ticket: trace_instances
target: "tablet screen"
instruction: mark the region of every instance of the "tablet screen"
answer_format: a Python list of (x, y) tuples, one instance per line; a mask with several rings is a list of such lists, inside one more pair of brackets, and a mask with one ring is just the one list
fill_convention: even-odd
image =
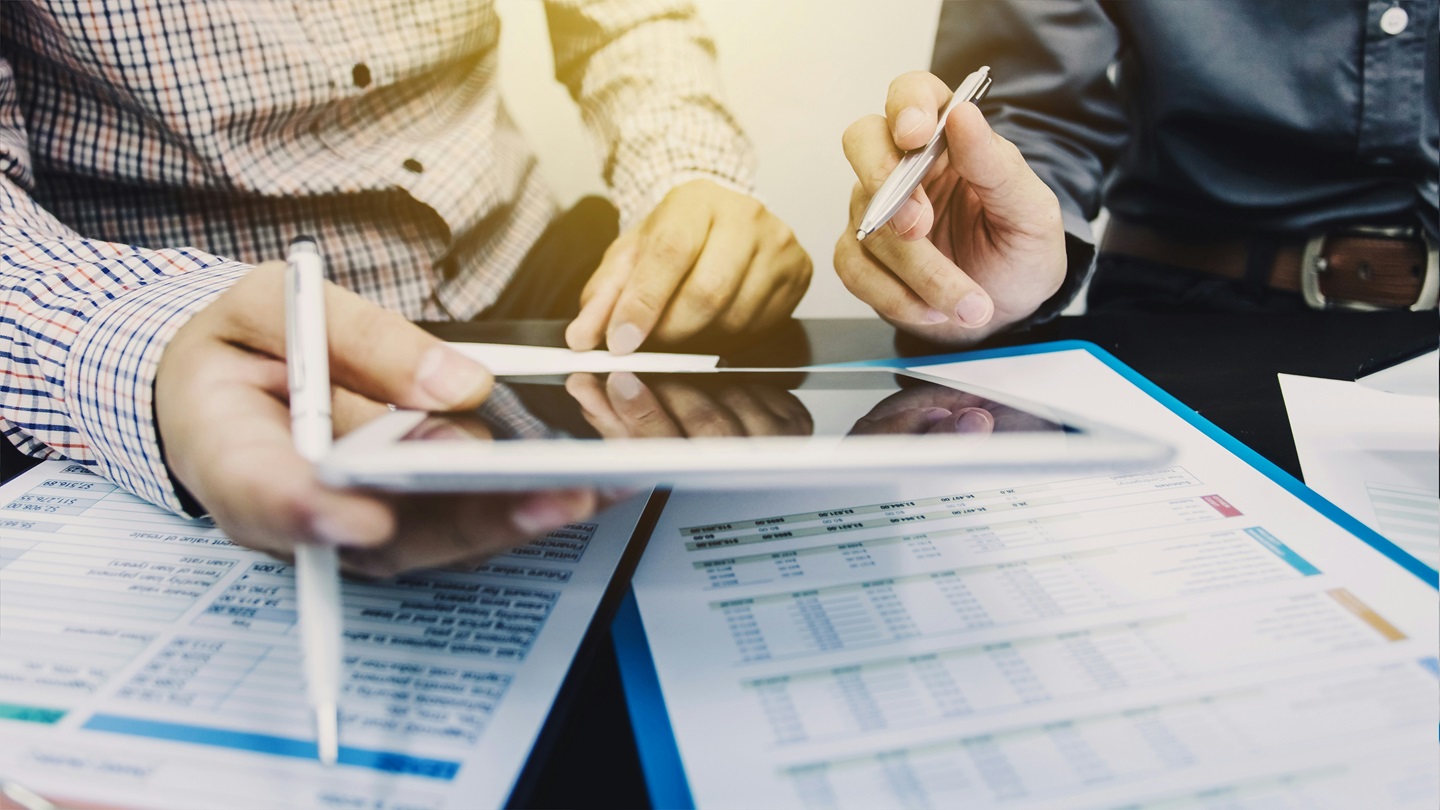
[(558, 377), (501, 378), (485, 404), (475, 411), (427, 416), (399, 440), (403, 443), (465, 440), (627, 440), (653, 438), (776, 436), (835, 438), (889, 434), (953, 434), (982, 436), (997, 433), (1077, 433), (1081, 430), (1038, 411), (1025, 410), (955, 387), (891, 371), (721, 371), (698, 373), (580, 373)]

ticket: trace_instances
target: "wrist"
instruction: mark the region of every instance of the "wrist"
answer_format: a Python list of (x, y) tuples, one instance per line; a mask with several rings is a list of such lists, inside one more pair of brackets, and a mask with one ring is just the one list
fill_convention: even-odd
[(80, 452), (88, 454), (104, 476), (142, 498), (176, 512), (187, 513), (187, 506), (177, 492), (163, 457), (155, 414), (154, 384), (161, 357), (178, 330), (250, 269), (247, 265), (227, 263), (154, 281), (107, 302), (92, 314), (72, 344), (66, 366), (64, 386), (67, 406), (77, 433)]

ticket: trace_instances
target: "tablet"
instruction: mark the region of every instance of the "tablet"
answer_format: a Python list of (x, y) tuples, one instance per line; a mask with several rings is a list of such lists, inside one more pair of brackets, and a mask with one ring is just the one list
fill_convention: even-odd
[(498, 378), (493, 393), (477, 411), (441, 414), (397, 410), (346, 436), (320, 465), (320, 478), (330, 485), (407, 492), (503, 491), (572, 486), (644, 487), (677, 484), (723, 489), (862, 484), (877, 478), (920, 478), (963, 471), (1074, 468), (1136, 469), (1164, 464), (1173, 452), (1167, 444), (1120, 428), (1082, 419), (1052, 408), (911, 371), (836, 368), (798, 371), (720, 369), (703, 372), (610, 373)]

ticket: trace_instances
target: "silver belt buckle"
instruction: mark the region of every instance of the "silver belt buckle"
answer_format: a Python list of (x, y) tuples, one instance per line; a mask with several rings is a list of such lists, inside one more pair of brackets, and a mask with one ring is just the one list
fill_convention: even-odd
[[(1323, 232), (1308, 239), (1301, 256), (1300, 283), (1303, 300), (1310, 308), (1318, 310), (1337, 309), (1360, 311), (1377, 311), (1385, 308), (1363, 302), (1327, 298), (1320, 289), (1320, 277), (1329, 270), (1328, 261), (1323, 255), (1325, 244), (1332, 232)], [(1417, 229), (1426, 246), (1426, 262), (1424, 279), (1416, 301), (1408, 308), (1412, 311), (1423, 311), (1434, 309), (1440, 299), (1440, 254), (1435, 243), (1423, 228), (1405, 227), (1383, 227), (1356, 225), (1339, 229), (1334, 233), (1401, 238), (1414, 238)]]

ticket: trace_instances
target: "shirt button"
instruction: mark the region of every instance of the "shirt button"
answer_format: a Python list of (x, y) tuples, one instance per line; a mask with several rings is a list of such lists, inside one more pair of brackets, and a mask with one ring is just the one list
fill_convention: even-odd
[(424, 167), (417, 159), (409, 158), (402, 163), (403, 168), (413, 173), (418, 174), (424, 172)]
[(1379, 22), (1381, 30), (1385, 33), (1392, 36), (1398, 35), (1405, 31), (1408, 25), (1408, 14), (1402, 7), (1394, 6), (1385, 11), (1381, 16)]
[(366, 64), (362, 63), (358, 63), (352, 69), (352, 78), (355, 85), (360, 88), (366, 88), (371, 82), (371, 75), (370, 70)]

